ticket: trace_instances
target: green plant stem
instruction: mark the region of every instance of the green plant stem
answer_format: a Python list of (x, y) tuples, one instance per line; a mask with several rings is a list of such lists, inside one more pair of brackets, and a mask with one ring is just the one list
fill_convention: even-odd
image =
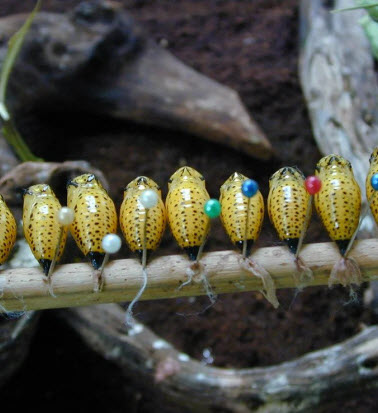
[(7, 141), (12, 147), (14, 151), (21, 161), (24, 162), (30, 161), (41, 162), (43, 161), (43, 159), (35, 156), (30, 150), (26, 143), (24, 141), (17, 129), (12, 119), (10, 119), (3, 122), (3, 126), (2, 130), (3, 134)]

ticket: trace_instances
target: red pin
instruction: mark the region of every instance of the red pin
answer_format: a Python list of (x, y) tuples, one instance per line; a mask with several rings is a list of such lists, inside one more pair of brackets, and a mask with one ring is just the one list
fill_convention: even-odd
[(310, 176), (305, 179), (305, 187), (307, 191), (310, 195), (314, 195), (319, 192), (322, 186), (322, 183), (320, 179), (316, 176)]

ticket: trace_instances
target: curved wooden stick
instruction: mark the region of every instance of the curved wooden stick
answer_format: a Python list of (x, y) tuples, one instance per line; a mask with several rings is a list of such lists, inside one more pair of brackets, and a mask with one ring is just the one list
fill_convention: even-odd
[(287, 413), (316, 411), (319, 406), (323, 407), (331, 400), (342, 398), (377, 387), (378, 371), (377, 363), (378, 351), (378, 327), (374, 326), (366, 329), (354, 337), (334, 346), (307, 354), (294, 360), (274, 366), (243, 369), (227, 369), (207, 366), (178, 351), (169, 343), (156, 336), (149, 328), (138, 323), (130, 330), (123, 326), (124, 309), (116, 305), (109, 304), (67, 310), (60, 313), (90, 347), (113, 362), (126, 375), (131, 375), (141, 382), (148, 383), (154, 382), (155, 387), (171, 400), (191, 411), (210, 412), (216, 411), (246, 413), (258, 412), (262, 413), (277, 412)]
[[(129, 301), (136, 295), (141, 283), (141, 266), (137, 259), (125, 259), (110, 262), (104, 270), (104, 289), (98, 293), (93, 293), (92, 267), (86, 263), (61, 265), (54, 273), (53, 284), (56, 298), (51, 297), (43, 280), (43, 275), (39, 268), (8, 269), (0, 273), (0, 289), (4, 292), (0, 304), (10, 311), (67, 307), (104, 303)], [(149, 283), (142, 299), (146, 300), (201, 295), (205, 294), (201, 280), (194, 277), (191, 284), (182, 289), (178, 288), (186, 279), (188, 261), (185, 256), (175, 255), (157, 258), (148, 265)], [(201, 260), (215, 293), (225, 293), (257, 290), (261, 290), (261, 280), (242, 269), (239, 262), (240, 254), (233, 251), (207, 253)], [(295, 265), (287, 248), (283, 246), (262, 248), (255, 251), (252, 258), (260, 263), (271, 274), (277, 288), (295, 288), (292, 274), (295, 270)], [(341, 256), (333, 243), (319, 243), (304, 246), (301, 254), (303, 261), (313, 270), (314, 278), (308, 285), (327, 285), (330, 272), (334, 264)], [(351, 256), (356, 260), (361, 269), (364, 281), (378, 279), (378, 239), (357, 241), (351, 252)]]

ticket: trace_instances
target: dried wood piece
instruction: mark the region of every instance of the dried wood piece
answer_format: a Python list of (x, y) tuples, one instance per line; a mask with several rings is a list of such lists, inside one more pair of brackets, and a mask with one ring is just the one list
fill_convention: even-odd
[[(70, 14), (41, 13), (36, 17), (10, 81), (9, 96), (10, 106), (14, 111), (43, 104), (55, 105), (57, 110), (63, 110), (66, 105), (83, 110), (148, 124), (161, 126), (190, 133), (243, 150), (252, 156), (264, 159), (269, 158), (272, 152), (271, 146), (263, 133), (248, 114), (235, 91), (212, 80), (185, 65), (171, 54), (146, 37), (139, 26), (134, 23), (128, 14), (113, 3), (93, 2), (82, 3)], [(21, 24), (25, 16), (10, 16), (0, 20), (0, 38), (8, 39)], [(0, 65), (4, 55), (5, 41), (0, 48)]]
[(134, 377), (141, 382), (148, 383), (155, 382), (155, 386), (169, 398), (191, 411), (212, 412), (216, 411), (245, 413), (250, 412), (278, 412), (287, 413), (315, 411), (315, 407), (323, 406), (339, 397), (344, 397), (377, 386), (378, 380), (378, 327), (367, 328), (353, 338), (335, 346), (308, 354), (292, 361), (265, 368), (239, 369), (225, 369), (206, 366), (184, 354), (179, 352), (171, 345), (158, 337), (145, 326), (138, 324), (127, 331), (123, 325), (124, 311), (116, 304), (71, 309), (60, 313), (91, 348), (121, 368), (125, 375)]
[[(365, 189), (365, 181), (369, 165), (369, 158), (372, 151), (378, 144), (378, 83), (374, 67), (374, 61), (368, 40), (357, 20), (367, 12), (360, 10), (332, 14), (329, 10), (350, 7), (350, 2), (346, 0), (333, 1), (329, 9), (322, 0), (302, 0), (300, 8), (301, 42), (299, 71), (301, 83), (311, 119), (314, 136), (321, 151), (325, 154), (337, 153), (351, 161), (356, 178), (361, 188)], [(378, 235), (377, 226), (369, 214), (363, 221), (358, 236), (365, 238)], [(374, 297), (369, 301), (376, 307), (378, 287), (373, 287), (370, 292)]]
[(92, 167), (87, 161), (67, 161), (62, 163), (44, 162), (26, 162), (18, 165), (0, 179), (0, 192), (6, 201), (12, 203), (20, 203), (21, 197), (20, 189), (29, 187), (34, 184), (41, 183), (49, 184), (54, 188), (63, 186), (65, 188), (67, 180), (84, 173), (93, 173), (98, 177), (106, 188), (109, 186), (106, 179), (101, 171)]
[[(332, 14), (322, 0), (301, 0), (301, 43), (299, 73), (303, 90), (311, 119), (315, 139), (323, 154), (337, 153), (343, 156), (352, 163), (356, 178), (362, 188), (364, 189), (371, 151), (378, 145), (378, 85), (374, 69), (374, 63), (368, 41), (358, 21), (364, 11), (357, 11)], [(350, 1), (334, 1), (334, 8), (338, 9), (350, 6)], [(373, 235), (375, 225), (371, 219), (368, 229), (370, 235)]]
[[(103, 303), (129, 301), (136, 295), (142, 283), (142, 268), (138, 259), (125, 259), (110, 262), (103, 271), (104, 286), (101, 293), (93, 293), (93, 269), (88, 263), (63, 265), (56, 268), (52, 280), (55, 297), (50, 296), (40, 268), (7, 269), (0, 273), (0, 283), (3, 287), (3, 296), (0, 300), (0, 304), (8, 310), (58, 308)], [(188, 261), (185, 256), (173, 255), (154, 259), (148, 266), (148, 286), (141, 299), (145, 300), (200, 295), (206, 294), (201, 277), (194, 277), (192, 283), (182, 288), (178, 288), (187, 278)], [(262, 290), (262, 279), (251, 275), (240, 266), (240, 255), (232, 250), (205, 254), (201, 261), (213, 290), (218, 293)], [(270, 273), (277, 288), (297, 288), (292, 276), (295, 266), (287, 247), (270, 247), (256, 250), (251, 257), (258, 262)], [(332, 243), (322, 243), (303, 246), (301, 257), (313, 271), (314, 277), (307, 285), (327, 285), (330, 272), (339, 255), (337, 247)], [(358, 241), (351, 253), (360, 266), (364, 281), (378, 279), (378, 239)]]

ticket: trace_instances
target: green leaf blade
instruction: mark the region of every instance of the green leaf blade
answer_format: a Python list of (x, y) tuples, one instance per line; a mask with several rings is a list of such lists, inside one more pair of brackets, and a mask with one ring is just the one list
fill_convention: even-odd
[(33, 10), (23, 25), (9, 40), (8, 49), (3, 65), (0, 76), (0, 103), (3, 103), (5, 106), (6, 91), (10, 74), (23, 44), (25, 36), (26, 36), (35, 17), (40, 8), (41, 4), (41, 0), (38, 0)]

